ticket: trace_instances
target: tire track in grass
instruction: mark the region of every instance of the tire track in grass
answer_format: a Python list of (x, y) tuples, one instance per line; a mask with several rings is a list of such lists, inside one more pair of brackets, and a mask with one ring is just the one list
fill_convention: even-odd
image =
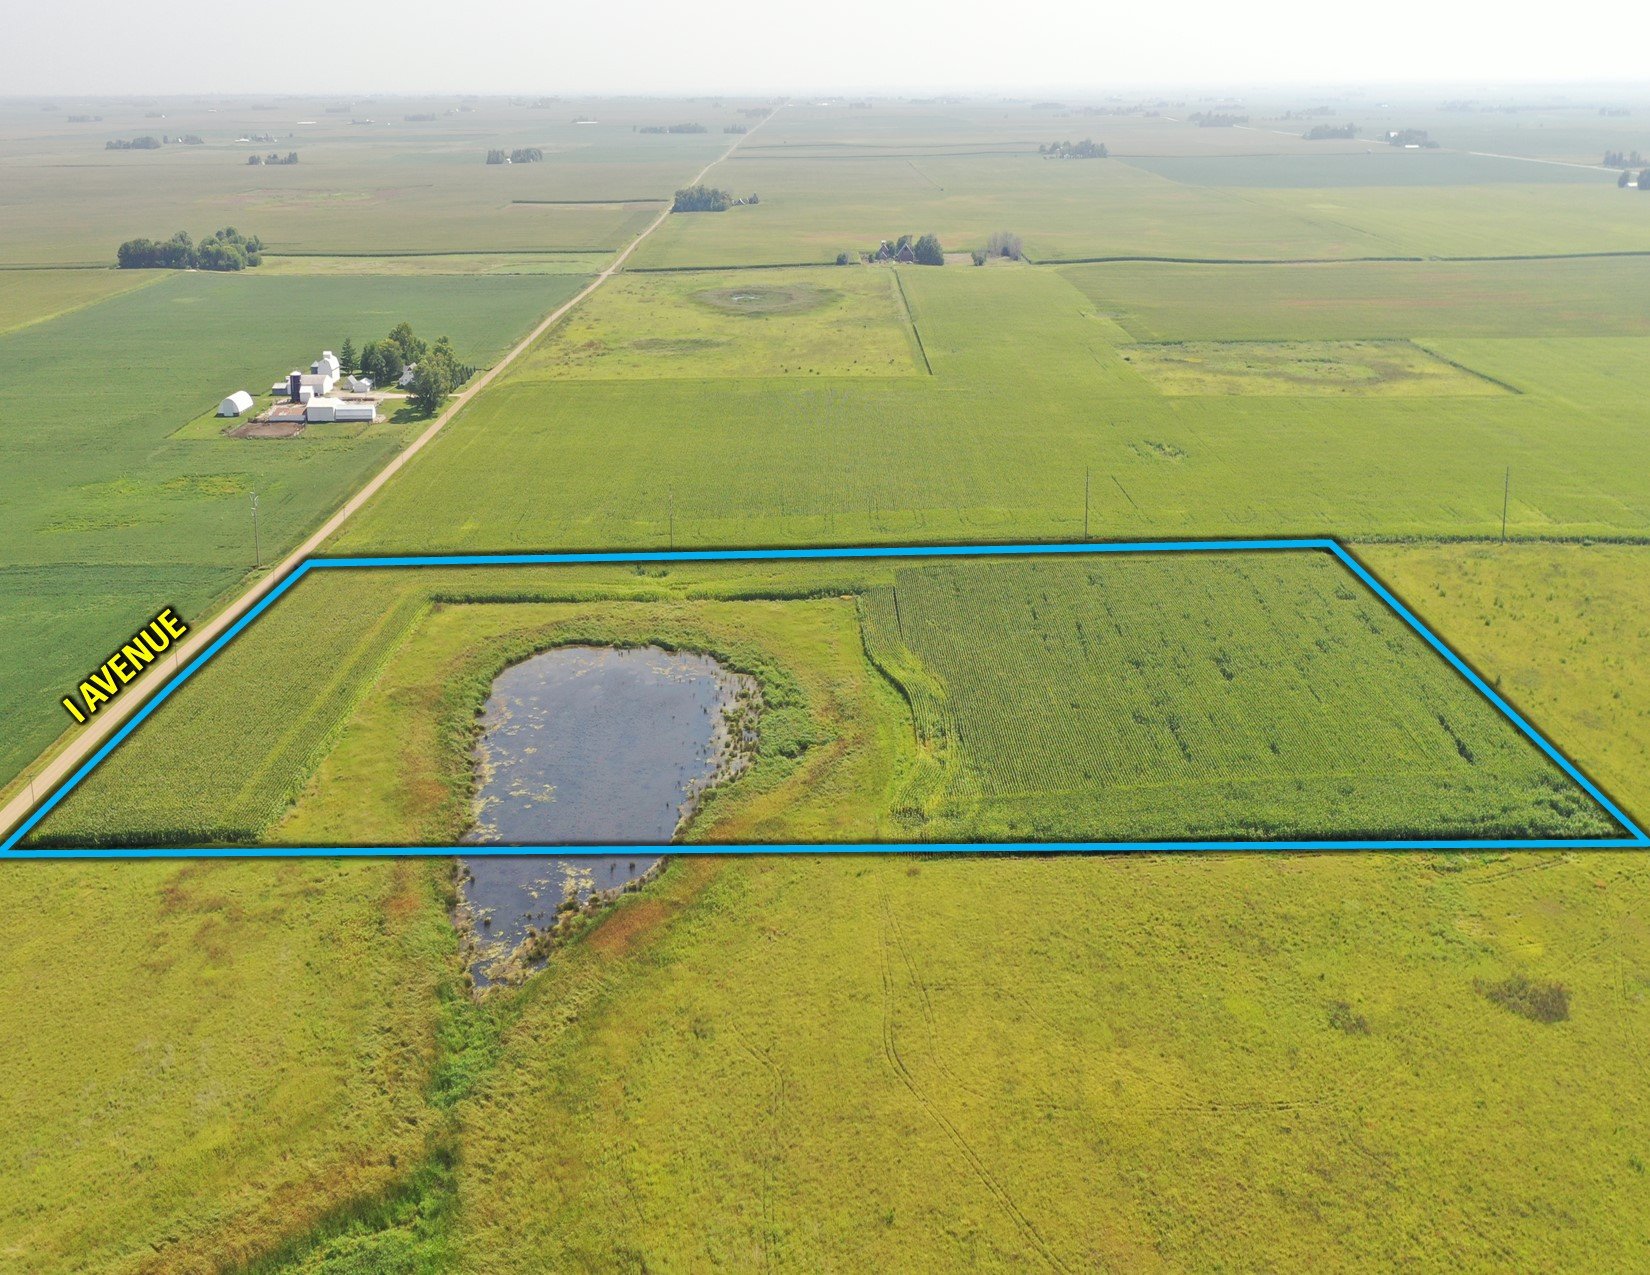
[(989, 1101), (989, 1097), (978, 1087), (968, 1083), (948, 1066), (942, 1051), (937, 1019), (927, 984), (923, 979), (906, 943), (902, 927), (885, 898), (884, 903), (885, 916), (897, 950), (905, 966), (909, 979), (917, 991), (933, 1055), (937, 1066), (953, 1086), (984, 1101)]
[(883, 900), (884, 922), (880, 955), (880, 971), (883, 993), (882, 1038), (885, 1056), (890, 1066), (924, 1111), (938, 1124), (967, 1162), (976, 1177), (1002, 1207), (1028, 1244), (1056, 1271), (1065, 1272), (1069, 1269), (1052, 1250), (1035, 1225), (993, 1175), (981, 1157), (958, 1128), (931, 1100), (916, 1080), (899, 1052), (894, 1025), (895, 993), (888, 951), (894, 942), (891, 932), (892, 913), (885, 895)]
[(770, 1051), (757, 1048), (735, 1022), (731, 1027), (743, 1049), (761, 1066), (770, 1073), (772, 1080), (769, 1108), (770, 1148), (764, 1169), (760, 1208), (762, 1231), (760, 1238), (763, 1254), (763, 1268), (770, 1271), (775, 1267), (774, 1238), (777, 1230), (774, 1206), (774, 1180), (782, 1153), (779, 1129), (785, 1111), (786, 1081), (784, 1072), (773, 1059)]

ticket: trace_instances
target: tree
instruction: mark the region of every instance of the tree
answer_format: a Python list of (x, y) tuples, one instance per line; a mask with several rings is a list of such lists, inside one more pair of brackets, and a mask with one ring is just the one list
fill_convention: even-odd
[(426, 350), (426, 343), (415, 336), (408, 322), (402, 322), (390, 331), (388, 341), (396, 346), (400, 352), (401, 360), (404, 364), (418, 362)]
[(352, 340), (346, 337), (341, 347), (339, 354), (341, 369), (346, 372), (354, 372), (356, 368), (356, 353)]
[(845, 266), (851, 264), (852, 260), (851, 256), (846, 250), (837, 255), (835, 264), (839, 266)]
[(399, 347), (389, 340), (369, 342), (360, 354), (360, 372), (371, 380), (376, 388), (390, 388), (397, 384), (405, 367)]
[(974, 249), (971, 253), (971, 258), (975, 266), (983, 266), (989, 257), (986, 251), (979, 249)]
[(943, 250), (936, 236), (932, 234), (925, 234), (916, 240), (913, 250), (916, 262), (925, 265), (944, 265), (944, 255)]
[(1637, 182), (1637, 188), (1641, 191), (1650, 191), (1650, 168), (1646, 168), (1640, 172)]
[(443, 336), (420, 360), (412, 382), (410, 396), (414, 407), (424, 415), (433, 415), (438, 411), (446, 397), (454, 388), (456, 371), (448, 340)]
[(674, 213), (701, 212), (724, 212), (733, 205), (733, 196), (727, 191), (701, 184), (676, 190), (671, 210)]
[(1625, 188), (1629, 185), (1631, 178), (1631, 174), (1627, 171), (1623, 169), (1618, 178), (1618, 188)]
[(988, 241), (987, 252), (992, 256), (1000, 256), (1016, 260), (1020, 259), (1024, 253), (1021, 237), (1013, 232), (1001, 231), (993, 234)]

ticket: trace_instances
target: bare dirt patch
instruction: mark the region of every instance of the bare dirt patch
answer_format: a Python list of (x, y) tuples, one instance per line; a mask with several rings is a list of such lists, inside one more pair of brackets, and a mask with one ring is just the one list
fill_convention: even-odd
[(254, 420), (225, 431), (225, 436), (233, 438), (253, 438), (274, 439), (295, 437), (304, 431), (305, 423), (300, 421), (258, 421)]

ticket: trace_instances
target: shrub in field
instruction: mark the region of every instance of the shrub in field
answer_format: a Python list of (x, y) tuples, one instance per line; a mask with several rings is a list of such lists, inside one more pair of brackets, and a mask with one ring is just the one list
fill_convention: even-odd
[(1522, 974), (1516, 974), (1499, 981), (1475, 980), (1474, 987), (1479, 993), (1512, 1012), (1536, 1022), (1551, 1024), (1568, 1020), (1570, 1013), (1570, 994), (1565, 985), (1554, 981), (1535, 981)]

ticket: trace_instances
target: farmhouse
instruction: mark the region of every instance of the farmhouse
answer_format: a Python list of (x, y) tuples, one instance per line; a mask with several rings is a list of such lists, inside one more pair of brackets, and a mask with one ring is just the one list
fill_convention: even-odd
[(216, 414), (220, 417), (237, 417), (246, 412), (251, 410), (253, 406), (253, 399), (247, 391), (241, 389), (224, 398), (220, 403)]

